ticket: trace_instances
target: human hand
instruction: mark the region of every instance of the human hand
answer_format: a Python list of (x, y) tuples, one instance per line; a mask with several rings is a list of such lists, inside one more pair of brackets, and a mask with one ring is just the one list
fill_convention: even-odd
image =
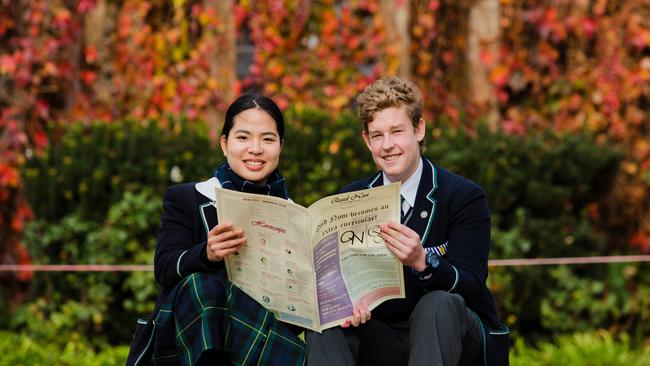
[(351, 326), (356, 327), (367, 322), (367, 321), (371, 319), (371, 313), (365, 300), (363, 300), (356, 304), (353, 310), (353, 314), (351, 319), (346, 320), (341, 326), (343, 328), (347, 328)]
[(415, 231), (404, 225), (392, 221), (380, 225), (380, 235), (384, 240), (389, 250), (406, 266), (411, 267), (418, 271), (423, 271), (426, 267), (425, 258), (427, 254), (421, 244), (420, 237)]
[(215, 262), (222, 261), (224, 257), (237, 251), (240, 247), (246, 243), (246, 238), (242, 229), (237, 229), (231, 222), (225, 222), (217, 225), (208, 232), (206, 249), (208, 260)]

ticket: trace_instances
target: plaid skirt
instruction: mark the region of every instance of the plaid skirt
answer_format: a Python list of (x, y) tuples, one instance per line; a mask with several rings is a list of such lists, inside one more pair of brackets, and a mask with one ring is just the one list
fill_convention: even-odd
[(194, 365), (205, 350), (223, 350), (230, 356), (230, 362), (235, 365), (305, 365), (305, 343), (284, 324), (276, 320), (272, 313), (267, 310), (229, 281), (222, 274), (210, 273), (195, 273), (183, 279), (172, 292), (167, 303), (162, 306), (155, 320), (155, 330), (152, 360), (155, 365)]

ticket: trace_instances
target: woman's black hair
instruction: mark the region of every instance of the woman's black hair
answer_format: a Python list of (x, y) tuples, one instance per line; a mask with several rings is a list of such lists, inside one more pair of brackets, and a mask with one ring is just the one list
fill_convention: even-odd
[(281, 142), (284, 142), (284, 120), (282, 112), (274, 101), (267, 97), (257, 94), (244, 94), (237, 98), (227, 109), (221, 135), (227, 137), (234, 124), (233, 119), (240, 113), (249, 109), (254, 109), (258, 108), (268, 113), (275, 122), (276, 126)]

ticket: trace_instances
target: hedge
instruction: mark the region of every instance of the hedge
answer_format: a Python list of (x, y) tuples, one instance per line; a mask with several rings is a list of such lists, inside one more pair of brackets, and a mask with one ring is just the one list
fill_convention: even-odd
[[(161, 212), (161, 197), (168, 184), (208, 178), (224, 157), (210, 142), (205, 125), (176, 119), (142, 123), (132, 120), (110, 123), (73, 124), (50, 128), (51, 144), (43, 155), (33, 157), (25, 164), (24, 175), (30, 200), (37, 218), (26, 230), (25, 242), (35, 263), (151, 264), (155, 245), (155, 232)], [(604, 235), (593, 224), (592, 209), (605, 199), (619, 168), (621, 154), (597, 142), (587, 133), (559, 135), (547, 132), (516, 137), (482, 127), (469, 131), (437, 124), (429, 126), (423, 153), (438, 164), (480, 183), (488, 194), (493, 215), (493, 245), (490, 258), (539, 257), (610, 254)], [(649, 335), (650, 275), (641, 264), (582, 266), (492, 268), (488, 282), (495, 293), (501, 316), (516, 335), (529, 339), (575, 329), (607, 328), (614, 332), (627, 331), (640, 339)], [(60, 339), (61, 334), (75, 334), (95, 345), (128, 343), (136, 319), (152, 309), (157, 289), (151, 273), (38, 273), (32, 282), (28, 303), (10, 315), (0, 315), (0, 321), (9, 328), (46, 339)], [(288, 180), (290, 194), (296, 202), (306, 205), (341, 188), (343, 184), (373, 172), (375, 166), (361, 138), (357, 119), (345, 113), (335, 118), (321, 110), (302, 109), (287, 112), (287, 128), (281, 170)]]

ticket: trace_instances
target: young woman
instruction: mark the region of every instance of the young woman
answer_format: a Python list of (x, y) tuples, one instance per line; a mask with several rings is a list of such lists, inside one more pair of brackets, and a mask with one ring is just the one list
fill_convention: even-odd
[(126, 365), (168, 364), (178, 365), (223, 364), (302, 365), (305, 357), (305, 345), (295, 334), (301, 330), (276, 321), (272, 314), (228, 281), (223, 260), (247, 242), (245, 232), (228, 222), (217, 223), (216, 210), (212, 204), (215, 200), (215, 187), (288, 198), (285, 182), (277, 168), (284, 141), (284, 118), (278, 106), (270, 99), (263, 96), (249, 94), (238, 97), (227, 110), (220, 143), (227, 161), (214, 171), (214, 176), (205, 182), (182, 184), (170, 187), (165, 194), (163, 205), (164, 209), (157, 235), (158, 242), (154, 262), (155, 277), (161, 288), (155, 310), (149, 319), (140, 319)]

